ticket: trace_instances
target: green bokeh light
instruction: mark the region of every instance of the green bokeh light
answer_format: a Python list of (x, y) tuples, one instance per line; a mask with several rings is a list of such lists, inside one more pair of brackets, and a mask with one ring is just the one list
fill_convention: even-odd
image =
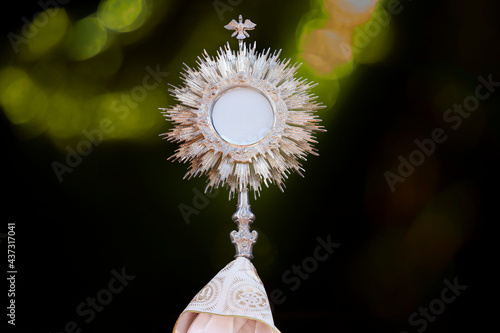
[(164, 123), (158, 107), (163, 105), (167, 105), (167, 98), (165, 93), (160, 89), (145, 91), (144, 97), (139, 100), (132, 98), (129, 91), (103, 94), (95, 97), (86, 107), (95, 110), (96, 114), (94, 127), (97, 127), (101, 121), (107, 121), (110, 125), (110, 129), (106, 134), (106, 139), (123, 139), (132, 138), (139, 139), (148, 137), (150, 133), (159, 132), (161, 127)]
[(38, 86), (35, 83), (25, 71), (11, 67), (7, 67), (0, 72), (0, 102), (9, 120), (14, 124), (19, 125), (31, 123), (30, 125), (41, 125), (41, 116), (46, 113), (48, 104), (47, 98), (45, 92)]
[(365, 64), (378, 62), (384, 59), (390, 51), (393, 39), (393, 29), (389, 22), (388, 15), (385, 10), (379, 7), (368, 22), (354, 29), (352, 46), (353, 50), (353, 55), (355, 62)]
[[(345, 18), (347, 22), (337, 22), (337, 17), (332, 17), (324, 7), (331, 4), (321, 0), (316, 0), (312, 10), (304, 15), (297, 31), (297, 43), (306, 67), (310, 70), (311, 75), (332, 80), (348, 76), (355, 68), (357, 63), (374, 63), (382, 60), (388, 54), (392, 40), (392, 31), (390, 27), (390, 15), (385, 10), (383, 6), (384, 1), (378, 1), (374, 12), (370, 14), (369, 12), (362, 13), (364, 18), (358, 20), (365, 23), (352, 26), (353, 23)], [(362, 2), (348, 1), (344, 3), (344, 6), (351, 2), (353, 12), (375, 2), (371, 0)]]
[(112, 44), (99, 54), (87, 60), (76, 63), (73, 68), (72, 74), (76, 77), (84, 79), (90, 83), (97, 82), (113, 76), (119, 71), (123, 63), (123, 52), (120, 46), (116, 44)]
[(137, 29), (143, 25), (148, 15), (148, 6), (144, 0), (106, 0), (100, 3), (97, 13), (98, 16), (102, 21), (105, 27), (116, 32), (129, 32)]
[[(168, 106), (166, 88), (158, 87), (133, 101), (133, 105), (126, 105), (121, 99), (123, 95), (131, 95), (133, 90), (139, 92), (144, 72), (134, 73), (131, 67), (123, 67), (125, 63), (123, 45), (130, 45), (144, 38), (164, 17), (171, 5), (171, 1), (147, 0), (102, 0), (93, 14), (73, 22), (64, 9), (49, 9), (39, 14), (31, 24), (31, 30), (36, 31), (29, 39), (28, 44), (22, 47), (20, 57), (28, 63), (38, 62), (37, 66), (27, 66), (23, 63), (17, 67), (5, 67), (0, 92), (2, 105), (13, 124), (29, 124), (37, 135), (45, 131), (55, 142), (69, 140), (81, 136), (83, 130), (97, 126), (102, 119), (112, 119), (114, 128), (104, 139), (140, 139), (149, 132), (160, 131), (165, 124), (157, 108)], [(339, 85), (338, 78), (347, 76), (354, 70), (356, 61), (344, 61), (340, 58), (332, 65), (326, 64), (326, 68), (333, 67), (330, 73), (318, 73), (302, 54), (296, 54), (293, 59), (304, 63), (297, 74), (320, 84), (314, 89), (321, 101), (329, 107), (334, 105), (339, 95)], [(330, 18), (322, 0), (314, 0), (311, 11), (304, 14), (297, 32), (296, 41), (300, 46), (305, 36), (319, 29), (331, 29), (328, 25)], [(213, 29), (213, 17), (208, 16), (197, 21), (197, 28), (189, 32), (192, 40), (203, 40), (205, 45), (215, 45), (207, 52), (214, 53), (228, 32), (223, 29)], [(177, 50), (169, 60), (169, 66), (180, 69), (183, 61), (192, 62), (201, 50), (199, 45), (185, 39), (177, 42)], [(377, 59), (385, 45), (374, 40), (364, 51), (359, 61), (370, 62)], [(62, 46), (68, 58), (60, 57), (58, 45)], [(328, 47), (324, 61), (328, 61), (328, 54), (339, 51)], [(116, 111), (127, 107), (126, 117), (119, 117), (124, 114)], [(177, 77), (170, 77), (169, 82), (176, 83)], [(35, 97), (30, 100), (22, 97), (27, 95)], [(335, 44), (336, 40), (331, 38), (330, 42)], [(22, 89), (15, 88), (18, 83)]]
[(64, 88), (58, 91), (50, 97), (50, 111), (47, 115), (47, 123), (51, 136), (58, 139), (66, 139), (80, 134), (89, 122), (90, 114), (86, 113), (84, 108), (86, 99), (83, 90), (77, 90)]
[(34, 38), (27, 39), (27, 48), (21, 48), (22, 52), (21, 55), (28, 60), (37, 58), (48, 52), (62, 40), (66, 33), (69, 25), (69, 19), (65, 10), (60, 8), (55, 9), (49, 9), (37, 15), (39, 22), (36, 21), (31, 23), (29, 30), (35, 32)]
[(105, 48), (108, 38), (108, 34), (106, 29), (98, 18), (91, 16), (89, 16), (76, 23), (71, 34), (70, 41), (68, 47), (68, 54), (72, 59), (81, 61), (91, 58), (101, 52)]

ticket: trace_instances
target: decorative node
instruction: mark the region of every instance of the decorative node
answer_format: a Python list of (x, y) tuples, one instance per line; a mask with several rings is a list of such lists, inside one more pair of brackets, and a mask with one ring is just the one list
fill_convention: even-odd
[(232, 219), (238, 226), (238, 231), (232, 231), (230, 234), (231, 241), (235, 246), (236, 253), (234, 257), (244, 257), (249, 259), (253, 259), (252, 249), (253, 251), (253, 246), (256, 242), (258, 237), (257, 231), (250, 232), (250, 225), (255, 220), (255, 216), (250, 208), (248, 196), (248, 190), (245, 188), (238, 192), (238, 200), (237, 211), (233, 214)]

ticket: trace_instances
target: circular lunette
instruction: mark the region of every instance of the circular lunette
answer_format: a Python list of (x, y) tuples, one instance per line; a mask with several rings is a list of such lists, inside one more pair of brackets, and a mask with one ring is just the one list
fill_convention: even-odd
[(209, 108), (211, 124), (214, 130), (222, 139), (230, 144), (240, 146), (251, 146), (256, 144), (264, 139), (271, 133), (276, 121), (276, 108), (272, 99), (264, 92), (250, 85), (239, 85), (229, 87), (221, 91), (212, 101)]

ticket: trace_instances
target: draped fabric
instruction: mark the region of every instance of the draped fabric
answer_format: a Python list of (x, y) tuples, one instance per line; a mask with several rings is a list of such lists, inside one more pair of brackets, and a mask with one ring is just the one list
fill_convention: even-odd
[(267, 294), (254, 266), (249, 260), (243, 257), (238, 257), (221, 270), (205, 287), (200, 290), (180, 316), (174, 328), (173, 333), (280, 333), (280, 331), (275, 327)]

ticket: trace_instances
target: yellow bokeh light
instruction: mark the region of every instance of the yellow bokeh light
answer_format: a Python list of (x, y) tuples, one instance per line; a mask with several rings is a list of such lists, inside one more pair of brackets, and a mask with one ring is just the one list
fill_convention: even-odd
[(323, 29), (319, 29), (304, 37), (302, 46), (303, 52), (302, 56), (315, 71), (321, 74), (331, 73), (335, 69), (351, 60), (352, 54), (350, 47), (350, 43), (347, 38), (334, 31)]
[(24, 124), (35, 125), (40, 125), (44, 118), (40, 116), (46, 114), (48, 101), (45, 92), (38, 86), (34, 82), (24, 70), (11, 67), (3, 69), (0, 73), (0, 104), (3, 108), (6, 115), (13, 124), (20, 125)]
[(69, 19), (65, 10), (60, 8), (49, 9), (39, 14), (31, 24), (29, 30), (37, 33), (32, 38), (28, 39), (28, 47), (21, 50), (25, 51), (20, 54), (27, 59), (34, 59), (46, 53), (61, 41), (65, 35), (69, 24)]
[(79, 135), (88, 123), (91, 116), (91, 114), (87, 113), (83, 107), (86, 99), (85, 95), (82, 91), (75, 89), (61, 89), (51, 96), (50, 103), (50, 111), (47, 115), (47, 122), (49, 130), (49, 134), (54, 138), (60, 139), (69, 138)]
[[(377, 9), (378, 0), (327, 0), (317, 3), (323, 10), (314, 9), (311, 14), (306, 14), (300, 30), (299, 47), (307, 66), (318, 76), (331, 79), (339, 78), (351, 73), (354, 68), (354, 62), (372, 63), (380, 60), (386, 55), (390, 39), (386, 28), (388, 23)], [(373, 20), (377, 13), (377, 20)], [(326, 14), (327, 18), (323, 18)]]
[(105, 139), (120, 139), (149, 137), (149, 134), (155, 131), (159, 131), (160, 127), (164, 124), (164, 120), (158, 110), (159, 105), (167, 105), (167, 98), (164, 92), (160, 89), (145, 91), (138, 99), (131, 91), (101, 94), (89, 101), (85, 108), (95, 110), (96, 114), (95, 118), (96, 122), (95, 127), (100, 122), (104, 120), (108, 123), (110, 130), (106, 134)]
[(119, 44), (113, 43), (102, 52), (88, 60), (77, 63), (72, 68), (72, 74), (75, 76), (84, 78), (90, 81), (98, 81), (107, 77), (111, 77), (117, 73), (122, 65), (123, 61), (123, 52)]
[(366, 17), (368, 14), (367, 20), (370, 14), (371, 15), (377, 4), (378, 0), (325, 0), (325, 8), (331, 13), (334, 9), (334, 8), (347, 14), (351, 16), (361, 16)]
[(144, 0), (106, 0), (100, 3), (97, 13), (98, 16), (102, 21), (105, 27), (116, 32), (129, 32), (137, 29), (143, 25), (148, 15), (148, 7)]
[(91, 16), (89, 16), (76, 23), (73, 29), (68, 47), (68, 54), (72, 59), (81, 61), (91, 58), (101, 52), (105, 48), (108, 38), (106, 29), (98, 18)]
[(384, 27), (375, 19), (373, 19), (361, 26), (354, 29), (352, 43), (353, 56), (358, 63), (363, 63), (365, 64), (378, 62), (384, 59), (390, 51), (393, 39), (393, 30), (390, 26)]

